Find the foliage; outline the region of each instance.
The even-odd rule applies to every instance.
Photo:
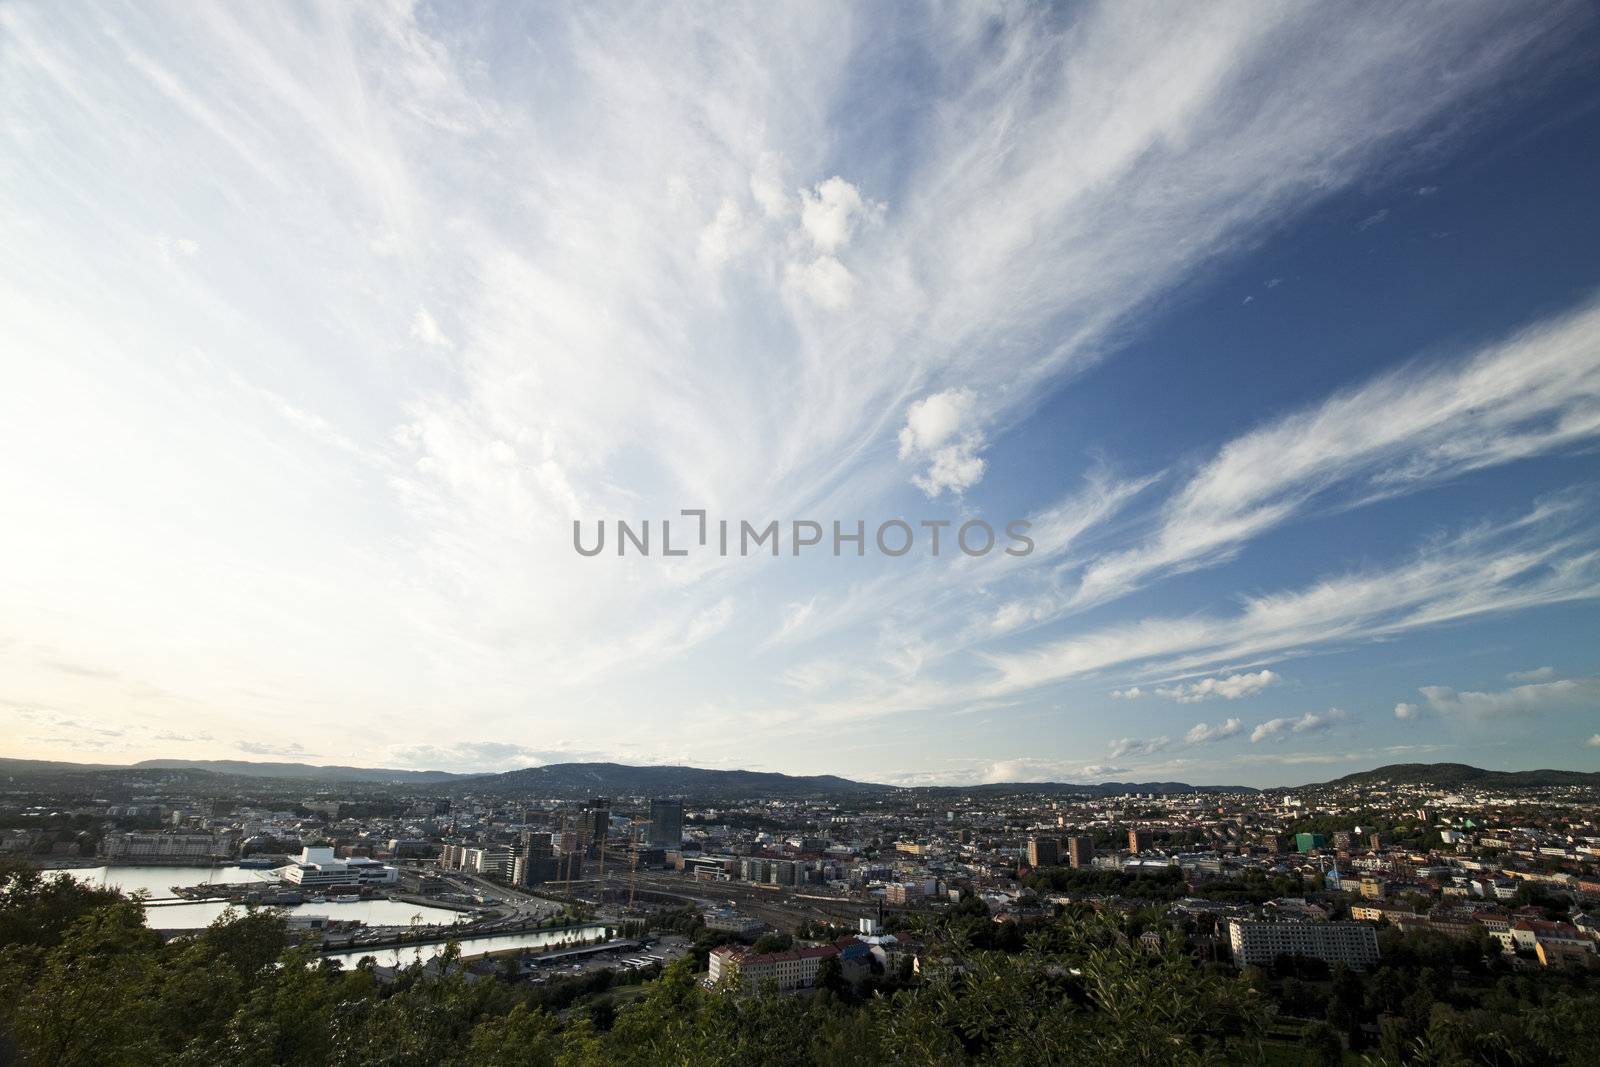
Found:
[[[602,1067],[657,1064],[911,1065],[1338,1063],[1342,1040],[1381,1014],[1388,1020],[1372,1063],[1583,1063],[1600,1040],[1600,999],[1580,976],[1554,986],[1524,977],[1484,975],[1472,997],[1455,987],[1450,962],[1432,941],[1396,942],[1395,964],[1365,978],[1337,968],[1326,980],[1274,979],[1265,972],[1198,965],[1174,935],[1149,952],[1130,939],[1133,924],[1077,908],[1027,927],[962,914],[929,921],[921,931],[921,975],[874,978],[852,990],[836,961],[823,967],[814,993],[736,995],[706,990],[690,956],[649,979],[603,971],[535,986],[511,980],[511,971],[491,964],[473,974],[452,948],[435,967],[414,966],[382,980],[369,963],[348,970],[325,965],[307,948],[293,946],[280,920],[268,913],[228,913],[199,935],[165,941],[143,926],[140,903],[72,882],[21,873],[0,882],[0,1061],[55,1067],[162,1064],[317,1065]],[[1008,926],[1023,939],[1012,952],[980,948],[975,933]],[[1310,1022],[1272,1022],[1273,998],[1300,1004]]]

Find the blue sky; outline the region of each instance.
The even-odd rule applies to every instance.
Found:
[[[46,758],[228,757],[490,770],[572,758],[735,766],[909,783],[1055,779],[1294,783],[1412,759],[1600,770],[1600,208],[1600,26],[1586,4],[1408,6],[1400,11],[1241,4],[786,8],[108,5],[77,11],[21,2],[0,8],[0,363],[0,752]],[[1037,547],[1029,557],[578,557],[572,521],[663,519],[685,507],[736,520],[1030,520]]]

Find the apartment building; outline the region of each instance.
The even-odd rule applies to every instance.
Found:
[[[1322,960],[1330,964],[1342,962],[1353,969],[1363,970],[1375,964],[1380,957],[1375,928],[1362,922],[1325,922],[1234,920],[1229,923],[1229,937],[1235,964],[1239,966],[1271,964],[1279,955],[1295,955]]]
[[[101,850],[108,861],[125,863],[138,862],[197,862],[228,854],[228,841],[209,834],[169,834],[128,832],[107,835],[102,841]]]
[[[709,958],[709,982],[713,987],[730,985],[745,991],[754,991],[773,981],[780,993],[815,986],[817,973],[823,959],[837,956],[840,950],[835,946],[793,949],[777,953],[756,954],[743,947],[723,946],[712,951]]]

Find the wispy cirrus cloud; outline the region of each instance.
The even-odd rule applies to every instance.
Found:
[[[925,707],[949,689],[922,676],[945,666],[962,690],[983,689],[985,661],[964,654],[1230,553],[1325,494],[1398,492],[1462,470],[1589,440],[1587,378],[1557,323],[1520,352],[1530,371],[1484,357],[1481,388],[1443,368],[1408,371],[1365,395],[1394,425],[1369,427],[1334,403],[1243,437],[1186,481],[1180,470],[1102,478],[1053,502],[1028,499],[1040,548],[1031,562],[782,576],[769,566],[573,558],[565,539],[573,516],[662,515],[692,505],[750,517],[866,513],[915,484],[956,512],[993,483],[994,444],[1074,376],[1109,357],[1156,302],[1421,140],[1442,144],[1455,117],[1536,66],[1582,14],[1562,6],[1470,5],[1444,23],[1426,9],[1355,13],[1302,6],[1143,9],[1130,5],[931,10],[837,6],[714,12],[698,7],[543,9],[479,27],[408,4],[348,4],[329,14],[239,6],[103,7],[86,20],[53,5],[0,7],[0,95],[14,104],[1,141],[0,238],[27,253],[0,262],[0,303],[17,363],[0,404],[0,499],[31,501],[28,522],[0,522],[0,556],[35,561],[34,574],[5,576],[4,600],[83,663],[108,644],[169,695],[148,702],[174,718],[223,707],[219,736],[267,737],[288,706],[319,726],[318,751],[358,752],[403,741],[451,756],[463,720],[495,739],[577,730],[585,751],[620,751],[624,738],[680,747],[692,727],[709,762],[750,737],[725,728],[747,713],[779,728],[811,720],[772,680],[828,681],[805,641],[833,639],[862,658],[834,675],[863,685],[820,707],[827,716]],[[996,660],[1008,689],[1149,659],[1227,664],[1226,614],[1110,626]],[[1312,601],[1249,600],[1235,648],[1275,649],[1265,619],[1298,622],[1297,643],[1336,640],[1408,624],[1400,600],[1362,610],[1354,577],[1316,599],[1345,604],[1320,631]],[[1513,557],[1510,577],[1489,568],[1479,609],[1464,581],[1425,605],[1441,618],[1550,600]],[[1144,538],[1089,545],[1158,485],[1174,485]],[[506,62],[494,44],[511,33],[541,41],[523,62]],[[1451,409],[1457,439],[1427,423],[1427,404]],[[865,115],[915,141],[917,151],[866,130]],[[79,707],[95,698],[71,678],[49,678]],[[884,40],[905,45],[908,63],[877,63]]]
[[[1228,442],[1165,504],[1157,533],[1145,544],[1091,562],[1066,606],[1097,603],[1126,592],[1157,575],[1201,567],[1231,558],[1243,545],[1337,491],[1343,501],[1402,492],[1465,472],[1579,444],[1600,437],[1600,351],[1592,342],[1600,328],[1600,303],[1591,303],[1553,321],[1541,323],[1458,362],[1400,369]]]
[[[1228,616],[1153,617],[1042,643],[1022,651],[990,654],[983,657],[997,675],[983,690],[991,696],[1020,691],[1135,662],[1151,675],[1198,670],[1212,665],[1272,656],[1331,642],[1371,639],[1491,613],[1600,596],[1600,552],[1588,547],[1573,526],[1586,511],[1581,497],[1548,500],[1518,519],[1480,526],[1428,545],[1413,558],[1389,567],[1332,576],[1304,588],[1245,598],[1243,610]]]

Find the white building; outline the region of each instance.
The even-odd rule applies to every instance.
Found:
[[[1330,964],[1342,962],[1353,969],[1362,970],[1378,963],[1379,951],[1375,927],[1359,922],[1329,922],[1232,920],[1228,927],[1235,965],[1270,964],[1280,955],[1295,955],[1322,960]]]
[[[278,870],[278,874],[283,881],[305,888],[324,888],[339,886],[387,885],[398,881],[398,869],[375,860],[356,857],[341,860],[336,858],[332,848],[309,848],[304,848],[297,860]]]

